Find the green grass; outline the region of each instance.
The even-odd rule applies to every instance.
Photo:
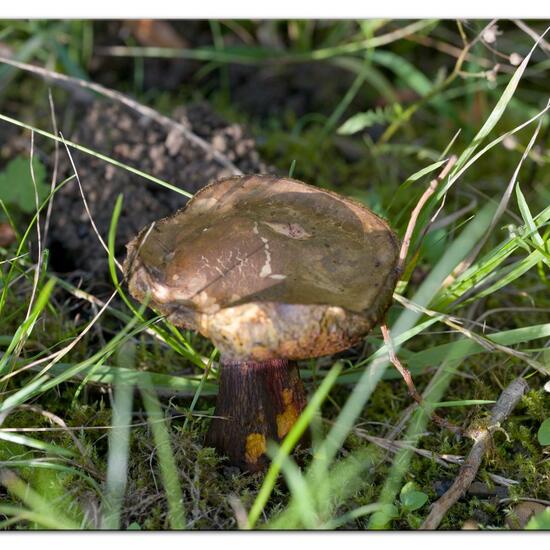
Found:
[[[104,303],[68,278],[52,273],[46,249],[38,266],[28,244],[53,195],[44,195],[30,216],[12,195],[2,198],[0,221],[16,228],[18,241],[0,250],[0,526],[5,529],[236,529],[417,529],[435,500],[437,483],[453,479],[458,469],[433,458],[467,454],[472,444],[429,422],[432,407],[457,425],[482,424],[503,388],[516,376],[526,376],[531,388],[495,439],[477,478],[492,488],[497,474],[512,480],[509,497],[547,499],[550,464],[536,434],[550,415],[550,404],[543,388],[550,372],[550,284],[550,152],[548,138],[548,64],[531,38],[507,21],[501,23],[505,39],[495,45],[507,53],[521,52],[524,61],[489,80],[480,72],[494,56],[476,37],[488,22],[470,21],[465,29],[453,21],[266,22],[284,46],[279,50],[265,46],[256,21],[211,22],[212,45],[186,49],[125,46],[110,53],[124,57],[128,71],[116,88],[166,112],[183,100],[206,98],[229,120],[244,123],[256,136],[263,159],[284,174],[355,197],[385,217],[402,237],[417,200],[451,153],[459,159],[420,215],[412,239],[407,266],[388,317],[393,344],[425,396],[426,406],[415,409],[400,376],[389,365],[387,350],[377,329],[365,339],[365,345],[335,357],[303,362],[302,375],[309,393],[309,405],[281,446],[268,447],[273,461],[266,474],[244,475],[227,468],[223,459],[202,445],[217,388],[216,350],[200,336],[184,333],[128,298],[113,254],[124,196],[115,201],[106,252],[111,270],[113,300]],[[307,68],[314,61],[349,72],[349,87],[317,110],[298,115],[289,108],[278,116],[253,117],[232,100],[231,64]],[[20,60],[48,65],[74,78],[89,78],[96,35],[105,29],[95,22],[4,22],[0,35]],[[46,86],[35,76],[2,65],[0,75],[0,123],[35,132],[41,155],[49,155],[55,140],[174,191],[176,186],[48,131]],[[192,87],[173,94],[143,89],[143,58],[185,58],[199,61]],[[505,529],[505,506],[469,496],[451,508],[440,528],[457,529],[472,517],[484,528]],[[443,43],[463,51],[461,33],[472,43],[463,59],[449,58],[435,47]],[[312,449],[293,450],[302,433],[311,429]],[[391,452],[375,443],[392,436],[397,446]],[[238,36],[250,36],[248,42],[235,46]],[[429,220],[442,207],[435,228]],[[76,318],[70,304],[85,312]],[[55,182],[55,193],[67,180]],[[415,449],[432,452],[431,459]]]

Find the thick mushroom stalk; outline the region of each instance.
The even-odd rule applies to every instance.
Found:
[[[207,435],[206,444],[221,451],[227,456],[232,464],[244,470],[254,472],[263,469],[266,463],[266,450],[268,440],[281,441],[290,430],[306,405],[306,397],[297,365],[285,359],[274,359],[261,362],[248,361],[240,362],[222,362],[219,391],[214,416]]]
[[[336,194],[290,179],[265,176],[246,176],[221,180],[203,189],[180,211],[144,229],[129,243],[125,269],[131,294],[140,301],[150,297],[150,305],[176,325],[198,331],[213,342],[222,354],[219,398],[207,441],[240,468],[256,471],[266,464],[265,450],[268,439],[280,441],[288,432],[305,405],[305,397],[295,361],[339,352],[359,342],[372,328],[388,308],[397,279],[398,241],[386,222],[360,204]]]

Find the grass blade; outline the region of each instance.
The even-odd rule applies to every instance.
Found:
[[[0,113],[0,119],[13,125],[30,130],[38,134],[68,146],[79,151],[100,159],[114,166],[125,170],[157,184],[170,190],[187,197],[192,197],[193,195],[161,179],[148,174],[137,169],[115,160],[105,155],[92,150],[86,147],[65,139],[63,139],[48,132],[19,121]]]
[[[130,426],[132,419],[133,386],[125,383],[116,377],[112,422],[112,427],[109,438],[109,449],[107,469],[106,491],[104,496],[101,529],[120,529],[120,512],[127,481],[128,458],[130,438]],[[128,342],[118,350],[118,364],[124,365],[133,369],[135,361],[135,345]]]
[[[22,480],[9,470],[5,469],[0,471],[0,482],[8,491],[8,492],[16,497],[29,507],[33,519],[46,528],[64,530],[74,530],[79,528],[79,526],[52,507],[51,503],[36,492]],[[10,509],[12,514],[25,511],[14,507]]]
[[[9,371],[8,362],[14,360],[18,354],[17,350],[21,350],[32,331],[37,320],[44,308],[48,305],[50,296],[55,284],[55,280],[49,280],[41,290],[30,314],[28,318],[16,331],[8,348],[3,356],[0,360],[0,374],[7,370]]]
[[[324,401],[337,379],[342,367],[341,363],[336,363],[327,374],[323,381],[294,425],[283,441],[266,474],[262,486],[250,511],[248,518],[249,528],[253,528],[258,520],[261,513],[265,506],[274,487],[283,462],[298,442],[301,437],[305,432],[313,417]]]
[[[145,408],[148,418],[149,425],[153,434],[162,479],[168,502],[170,527],[176,530],[180,530],[185,529],[186,524],[183,506],[183,499],[179,477],[175,460],[170,443],[170,437],[162,411],[151,382],[147,381],[140,386],[140,390]]]

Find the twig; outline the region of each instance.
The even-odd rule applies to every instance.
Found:
[[[440,40],[434,39],[428,36],[424,36],[417,34],[406,36],[405,40],[411,41],[422,45],[426,47],[432,47],[441,52],[457,59],[461,57],[462,53],[462,49]],[[491,60],[468,53],[464,58],[465,61],[473,61],[482,67],[488,69],[492,68],[494,64]],[[501,71],[512,74],[516,69],[508,66],[502,66]]]
[[[435,192],[440,182],[447,176],[457,160],[457,156],[453,155],[448,160],[440,174],[434,179],[430,183],[428,187],[420,198],[412,213],[411,214],[399,254],[398,267],[399,273],[403,272],[405,263],[413,232],[419,215],[426,202]]]
[[[432,530],[437,528],[447,512],[466,492],[476,476],[484,456],[490,444],[493,432],[499,428],[501,423],[508,417],[528,388],[527,382],[521,378],[517,378],[503,391],[492,410],[488,426],[483,428],[476,427],[472,435],[474,443],[470,452],[451,487],[443,496],[434,503],[429,514],[419,529]]]
[[[545,49],[550,53],[550,43],[543,39],[542,40],[540,35],[521,20],[515,19],[512,21],[523,31],[536,41],[540,39],[540,44],[543,50]]]
[[[464,464],[464,457],[458,455],[442,454],[438,454],[434,452],[423,449],[417,448],[403,441],[399,441],[373,436],[361,428],[355,428],[354,432],[357,436],[366,440],[373,444],[394,454],[398,452],[402,449],[407,449],[422,457],[433,460],[438,464],[446,468],[450,468],[451,464],[460,465]],[[497,474],[487,473],[488,477],[493,480],[496,484],[506,487],[518,484],[518,481],[501,476]]]
[[[205,140],[198,136],[184,125],[168,117],[161,114],[149,107],[141,104],[127,96],[121,93],[98,84],[74,77],[69,76],[29,64],[24,63],[0,56],[0,62],[56,81],[71,83],[81,88],[91,90],[103,96],[119,102],[143,116],[153,120],[164,127],[175,129],[185,136],[185,138],[208,154],[221,165],[230,170],[235,175],[242,175],[242,173],[232,162],[219,152],[210,144]]]
[[[410,396],[420,405],[426,405],[424,399],[415,386],[410,371],[402,365],[395,352],[387,324],[385,322],[381,324],[381,329],[384,341],[387,348],[390,361],[402,376],[408,388]],[[462,429],[454,425],[441,417],[432,411],[431,416],[432,420],[439,426],[447,429],[457,434],[462,434]]]

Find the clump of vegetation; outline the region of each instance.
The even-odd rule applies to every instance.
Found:
[[[4,529],[242,529],[421,529],[434,504],[459,477],[460,464],[472,449],[472,440],[430,421],[432,409],[452,427],[492,431],[476,480],[440,520],[440,529],[549,528],[547,510],[517,524],[509,519],[525,501],[549,506],[550,480],[549,322],[550,212],[549,178],[548,59],[542,54],[544,21],[532,26],[520,21],[213,21],[179,22],[7,21],[0,34],[9,56],[0,60],[0,526]],[[387,320],[390,338],[375,330],[359,346],[335,356],[303,361],[300,365],[309,403],[301,418],[302,426],[267,448],[272,464],[264,473],[243,474],[203,443],[213,412],[219,377],[217,350],[198,334],[179,330],[131,300],[117,265],[124,196],[112,201],[109,227],[99,227],[93,238],[103,239],[106,279],[89,286],[90,273],[60,270],[48,241],[52,205],[63,186],[82,184],[82,196],[92,198],[109,182],[76,181],[81,163],[111,164],[113,179],[119,171],[132,172],[136,185],[161,186],[186,194],[185,182],[168,182],[141,169],[139,155],[130,163],[117,161],[116,142],[107,154],[71,142],[72,97],[93,90],[108,104],[132,96],[142,124],[165,124],[169,152],[182,132],[221,169],[231,171],[251,151],[248,143],[239,154],[243,125],[252,133],[263,161],[274,171],[353,197],[384,217],[410,246]],[[177,130],[158,113],[171,114],[177,105],[207,100],[229,123],[215,135],[203,129],[223,126],[206,118]],[[519,377],[530,385],[500,426],[489,426],[491,410],[506,388]],[[395,356],[410,370],[425,403],[418,407],[389,360]],[[72,80],[66,90],[42,81],[40,73],[16,60],[49,67]],[[156,137],[147,154],[147,167],[169,162]],[[311,433],[311,446],[290,455],[306,423]],[[85,230],[92,221],[83,213]]]

